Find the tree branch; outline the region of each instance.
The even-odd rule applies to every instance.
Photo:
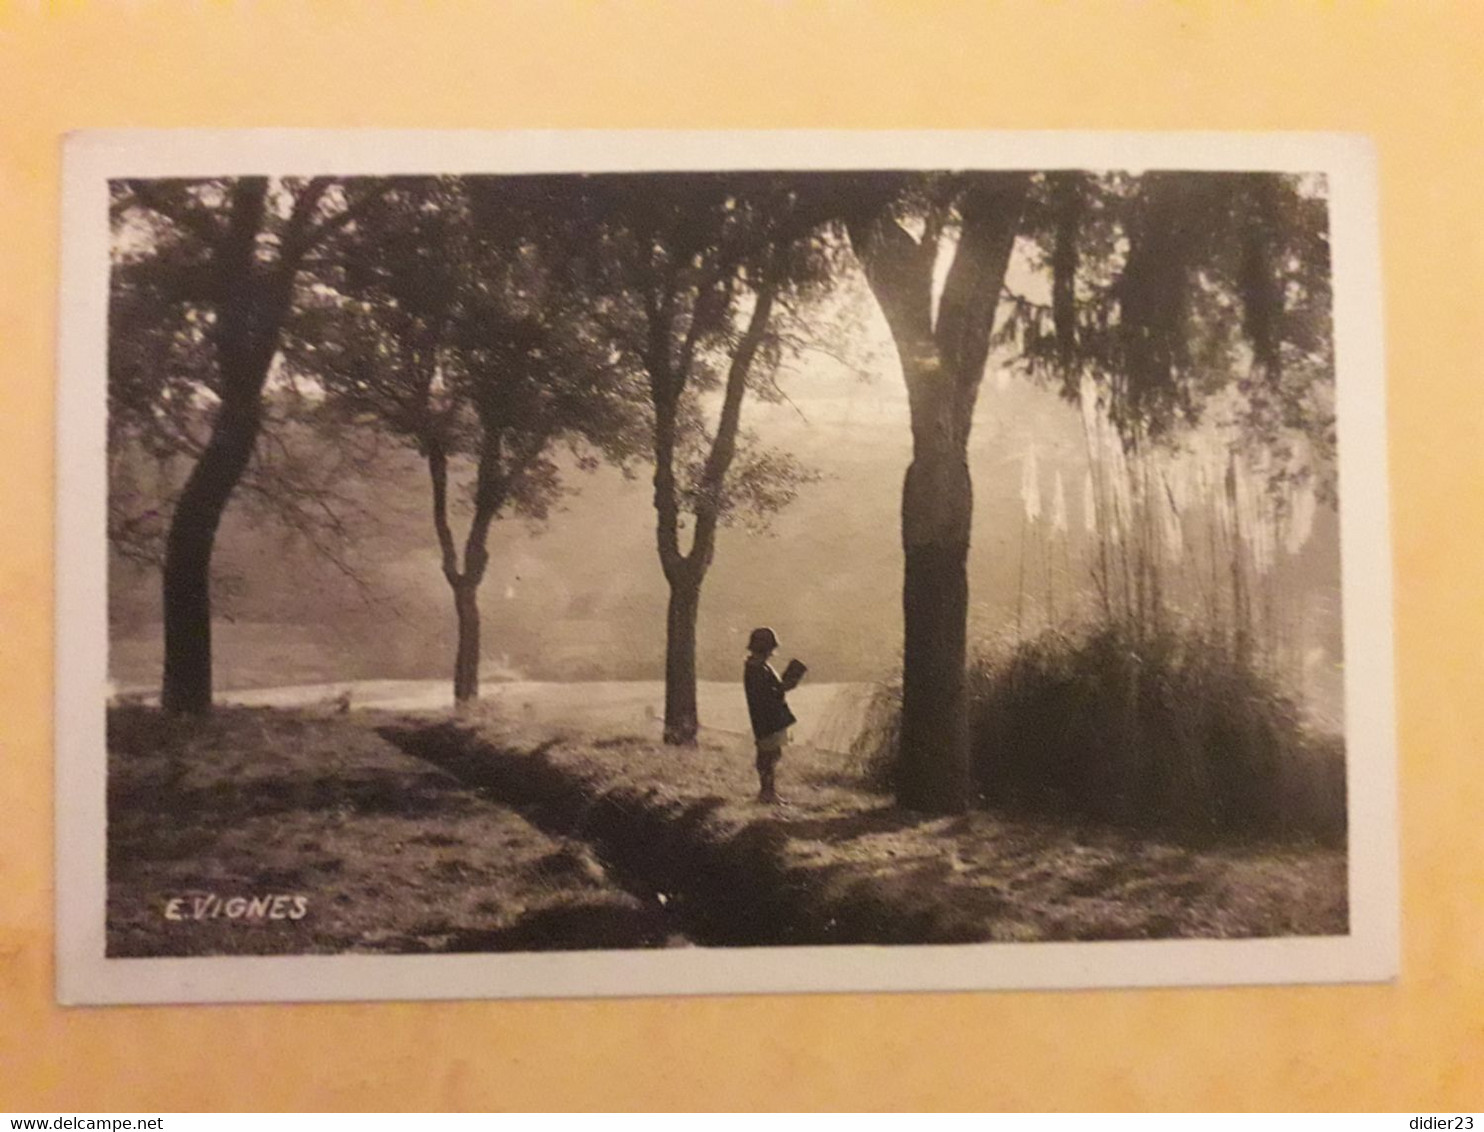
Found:
[[[730,363],[723,405],[716,434],[702,473],[699,498],[696,510],[697,523],[691,556],[708,566],[714,545],[714,538],[719,518],[722,486],[735,454],[742,405],[752,364],[765,336],[778,285],[771,275],[759,285],[752,315]]]
[[[959,244],[942,290],[934,334],[940,359],[953,375],[959,404],[956,419],[965,425],[971,419],[974,400],[983,374],[999,300],[1029,186],[1029,176],[1022,172],[979,174],[969,186],[961,202],[962,228]]]
[[[891,214],[891,203],[888,199],[872,215],[851,217],[847,221],[847,230],[853,248],[899,346],[906,342],[927,343],[932,335],[931,301],[933,257],[923,255],[923,248]]]
[[[426,458],[432,483],[434,523],[441,554],[442,571],[450,586],[456,586],[460,580],[455,540],[448,520],[447,501],[447,454],[440,439],[430,435],[426,440]]]
[[[665,577],[673,584],[684,568],[685,558],[679,547],[679,499],[674,467],[676,440],[676,406],[673,402],[655,400],[654,443],[655,466],[653,501],[657,516],[656,533],[658,552]]]
[[[488,424],[483,424],[485,432],[481,443],[476,482],[474,513],[465,545],[463,582],[477,588],[482,582],[488,562],[487,542],[489,529],[508,496],[510,480],[502,467],[502,448],[500,432]]]
[[[720,272],[708,267],[696,285],[696,297],[692,305],[691,314],[674,376],[676,385],[682,389],[689,381],[694,364],[695,355],[701,338],[707,331],[708,325],[724,314],[727,304],[727,293],[721,286]]]
[[[313,216],[330,184],[329,177],[316,177],[311,179],[295,200],[281,245],[281,262],[291,273],[297,271],[305,253],[312,245],[309,235]]]

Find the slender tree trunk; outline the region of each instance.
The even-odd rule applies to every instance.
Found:
[[[165,650],[161,703],[167,712],[203,714],[212,710],[213,684],[210,572],[215,538],[227,504],[250,459],[262,423],[256,392],[249,403],[237,398],[222,401],[211,439],[187,480],[172,517],[163,572],[163,607]]]
[[[671,583],[667,622],[664,742],[673,745],[695,745],[698,728],[696,648],[697,627],[701,590],[701,578],[687,573]]]
[[[658,338],[647,363],[651,376],[655,421],[654,435],[656,532],[659,557],[670,588],[667,624],[664,742],[673,745],[694,745],[698,731],[696,636],[701,587],[713,559],[720,515],[718,501],[733,460],[750,369],[763,342],[778,288],[776,280],[768,279],[758,285],[756,301],[746,327],[732,355],[716,432],[701,475],[701,501],[695,509],[695,530],[689,554],[681,552],[679,542],[679,495],[674,469],[679,392],[689,371],[688,361],[678,374],[669,362],[664,337]]]
[[[699,580],[692,580],[679,544],[679,501],[673,466],[675,439],[675,401],[661,393],[656,393],[654,504],[657,513],[656,540],[660,562],[670,590],[667,618],[665,665],[665,702],[663,742],[673,745],[688,745],[694,742],[698,729],[698,712],[695,682],[695,634],[699,601]],[[664,373],[652,364],[651,373]]]
[[[477,583],[471,584],[468,579],[462,579],[453,587],[457,624],[457,642],[454,681],[454,694],[456,705],[465,706],[478,698],[481,654],[481,631]]]
[[[474,514],[464,548],[464,569],[459,568],[458,552],[448,514],[448,454],[441,436],[432,430],[423,438],[431,481],[434,523],[440,547],[442,571],[454,597],[457,630],[454,675],[454,696],[456,707],[466,707],[478,699],[482,641],[478,595],[488,564],[487,542],[489,529],[504,500],[504,482],[500,470],[502,448],[499,430],[485,421],[485,435],[481,443],[478,486],[476,490]],[[545,449],[544,440],[536,450]]]

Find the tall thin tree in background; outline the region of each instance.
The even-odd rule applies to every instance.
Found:
[[[533,208],[523,183],[506,179],[446,177],[410,180],[389,196],[377,226],[368,229],[296,324],[293,360],[320,379],[338,409],[408,442],[426,461],[441,570],[452,594],[456,623],[454,698],[462,706],[478,698],[483,636],[478,596],[488,568],[491,527],[512,513],[540,521],[566,489],[561,451],[569,453],[569,466],[591,471],[604,457],[622,465],[639,450],[642,421],[634,373],[594,333],[584,314],[587,298],[570,287],[562,217]],[[467,503],[470,519],[461,546],[452,522],[460,501]],[[473,469],[466,501],[458,499],[456,469],[465,463]]]
[[[750,445],[741,421],[748,392],[767,396],[781,346],[779,326],[798,291],[827,275],[820,247],[808,239],[819,217],[803,213],[789,182],[769,176],[708,174],[594,178],[576,185],[572,197],[592,220],[594,237],[589,252],[597,317],[608,327],[616,349],[636,359],[646,375],[651,416],[657,553],[669,590],[666,625],[664,740],[677,746],[695,743],[698,730],[696,639],[703,581],[714,559],[718,528],[739,513],[767,514],[788,503],[809,474],[787,455]],[[703,397],[720,392],[715,422],[708,421]]]

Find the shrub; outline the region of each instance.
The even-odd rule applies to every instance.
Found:
[[[1231,642],[1175,628],[1139,631],[1124,623],[1105,624],[1077,633],[1050,631],[1020,645],[986,649],[972,662],[968,676],[973,771],[978,792],[991,805],[1208,836],[1314,837],[1332,843],[1344,841],[1346,817],[1343,742],[1315,734],[1305,725],[1298,705]],[[878,789],[890,782],[900,707],[900,691],[888,684],[878,692],[854,752],[867,784]]]
[[[902,696],[901,682],[898,678],[878,683],[867,701],[857,734],[851,744],[849,754],[863,786],[874,793],[889,794],[895,789],[895,765],[899,739]]]

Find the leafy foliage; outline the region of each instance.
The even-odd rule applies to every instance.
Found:
[[[352,248],[341,267],[325,277],[291,335],[289,353],[293,366],[320,383],[333,407],[349,419],[386,428],[425,454],[472,457],[479,466],[472,489],[497,516],[506,511],[542,520],[565,489],[554,448],[568,447],[578,468],[592,468],[601,457],[625,463],[636,454],[640,433],[631,371],[607,354],[560,269],[560,237],[533,215],[516,224],[522,194],[516,193],[503,214],[495,205],[499,186],[447,177],[406,182],[388,197],[385,221]],[[475,227],[476,216],[504,215],[502,228]]]
[[[1064,172],[1038,176],[1021,243],[1028,264],[1051,278],[1050,304],[1011,292],[995,336],[998,347],[1016,352],[1023,368],[1057,385],[1071,401],[1082,395],[1084,377],[1092,376],[1128,444],[1170,436],[1198,422],[1214,395],[1231,390],[1241,399],[1240,428],[1247,447],[1271,451],[1274,482],[1313,477],[1324,497],[1334,498],[1334,381],[1327,204],[1323,179],[1280,174],[1155,172],[1141,175]]]
[[[245,302],[232,288],[222,260],[230,229],[226,213],[242,182],[234,179],[115,181],[110,186],[113,230],[108,343],[109,543],[115,554],[144,566],[162,567],[169,523],[188,473],[206,451],[224,391],[219,348],[222,306]],[[239,500],[252,521],[313,546],[358,585],[362,580],[346,551],[353,530],[368,518],[344,487],[347,476],[363,469],[360,449],[345,443],[337,425],[283,379],[269,381],[258,416],[262,431],[241,480]],[[321,182],[313,193],[303,181],[258,184],[263,201],[261,271],[281,259],[296,205],[305,205],[314,233],[327,244],[349,223],[346,209],[374,198],[374,190],[363,187],[361,194]],[[294,272],[294,303],[302,303],[310,287]]]
[[[746,514],[749,525],[760,525],[810,474],[784,452],[762,451],[752,439],[744,490],[732,490],[727,481],[733,470],[743,395],[777,400],[776,373],[812,334],[805,307],[811,294],[827,286],[842,249],[818,233],[822,213],[792,179],[774,174],[677,174],[546,179],[546,201],[567,216],[576,240],[572,268],[588,291],[597,320],[613,349],[646,375],[653,430],[653,457],[662,469],[661,524],[677,523],[682,512],[695,517],[699,530]],[[717,420],[706,419],[716,394],[724,395]]]

